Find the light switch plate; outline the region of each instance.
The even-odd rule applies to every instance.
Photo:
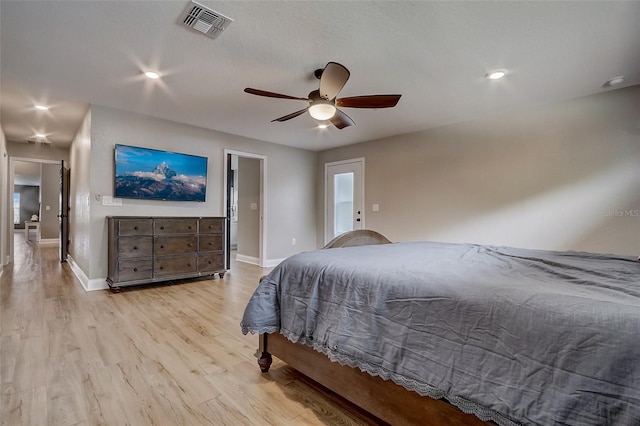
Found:
[[[115,198],[110,196],[103,195],[102,198],[102,205],[107,206],[122,206],[122,199]]]

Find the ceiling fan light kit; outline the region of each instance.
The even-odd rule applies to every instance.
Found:
[[[334,62],[328,62],[324,69],[319,69],[314,72],[315,77],[320,80],[319,89],[311,92],[307,98],[302,98],[251,88],[245,88],[244,92],[255,95],[274,98],[309,101],[309,105],[306,108],[271,121],[283,122],[299,116],[307,112],[315,119],[319,121],[329,120],[336,128],[341,129],[355,125],[352,119],[335,106],[354,108],[364,108],[373,109],[394,107],[402,95],[368,95],[345,98],[337,98],[338,92],[343,88],[350,76],[349,70],[341,64]]]
[[[321,121],[327,120],[331,118],[335,115],[336,111],[335,106],[329,103],[316,103],[310,106],[308,110],[310,115],[315,119]]]

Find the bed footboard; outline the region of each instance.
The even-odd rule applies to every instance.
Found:
[[[330,361],[328,357],[305,345],[293,343],[278,333],[259,336],[259,348],[256,354],[261,371],[267,372],[272,360],[272,354],[303,374],[380,419],[394,425],[405,425],[428,424],[432,426],[470,426],[489,425],[472,415],[464,413],[445,401],[421,396],[390,381],[375,377],[356,369]]]

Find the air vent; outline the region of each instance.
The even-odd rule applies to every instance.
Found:
[[[50,142],[42,139],[38,139],[30,138],[31,139],[27,139],[26,142],[28,144],[35,144],[47,146],[50,146]]]
[[[179,22],[180,24],[202,33],[213,39],[217,38],[233,21],[233,20],[223,15],[195,2],[191,2],[187,7],[181,16]]]

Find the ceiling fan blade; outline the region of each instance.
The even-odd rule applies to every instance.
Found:
[[[385,108],[394,107],[398,102],[401,96],[402,95],[366,95],[362,96],[359,96],[336,99],[336,106],[356,108]]]
[[[295,112],[276,119],[272,120],[272,122],[283,122],[291,119],[301,115],[308,111],[308,107],[303,109]]]
[[[350,74],[347,68],[340,64],[335,62],[329,62],[325,67],[320,78],[319,92],[321,97],[327,100],[335,99],[339,92],[344,86],[349,78]]]
[[[338,129],[342,129],[346,127],[355,125],[355,122],[346,114],[340,110],[336,110],[336,112],[334,116],[330,118],[330,120],[334,126],[338,128]]]
[[[258,89],[248,88],[244,88],[244,92],[255,95],[274,98],[288,99],[297,100],[301,100],[308,101],[308,99],[306,98],[295,97],[287,95],[266,91]]]

